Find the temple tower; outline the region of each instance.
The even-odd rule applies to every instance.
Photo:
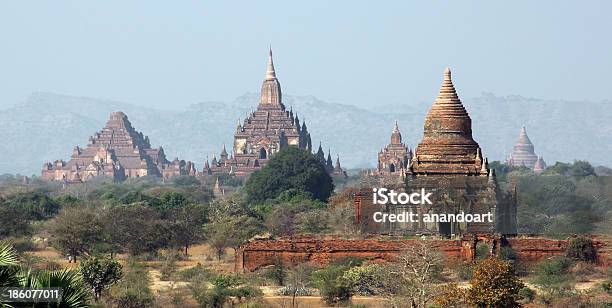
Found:
[[[397,122],[396,120],[393,130],[392,130],[389,144],[379,151],[378,156],[377,175],[385,177],[394,177],[407,169],[411,155],[410,151],[402,141],[401,133]]]
[[[133,128],[127,116],[122,112],[112,112],[104,128],[89,138],[89,144],[84,149],[76,145],[73,149],[71,158],[67,163],[60,159],[52,163],[45,163],[42,172],[43,179],[70,182],[82,182],[97,176],[106,176],[118,180],[145,176],[170,177],[184,175],[195,175],[195,168],[191,162],[176,159],[172,162],[167,160],[162,146],[156,149],[151,147],[149,138]]]
[[[292,110],[286,110],[282,100],[281,86],[277,76],[273,60],[272,50],[270,50],[264,80],[261,87],[260,100],[256,110],[249,114],[242,124],[238,123],[234,137],[233,150],[230,158],[223,146],[219,160],[213,160],[204,173],[231,173],[241,176],[246,176],[266,165],[269,159],[282,148],[289,146],[295,146],[307,150],[311,150],[311,138],[305,122],[301,126],[299,120]]]
[[[464,222],[448,221],[429,222],[424,220],[379,224],[368,221],[364,222],[367,227],[377,229],[372,231],[394,234],[435,234],[449,237],[454,235],[491,233],[516,234],[516,203],[509,193],[503,192],[498,187],[494,170],[489,168],[487,159],[483,157],[481,148],[472,136],[471,118],[459,98],[451,78],[451,71],[447,68],[444,72],[444,76],[441,88],[425,119],[422,139],[411,158],[408,154],[408,163],[400,172],[401,181],[393,182],[377,182],[376,178],[368,184],[374,187],[364,187],[360,192],[356,211],[363,214],[379,211],[395,214],[408,212],[418,214],[420,218],[428,214],[492,214],[493,221]],[[380,186],[400,192],[416,192],[422,189],[432,193],[431,198],[432,204],[417,204],[373,205],[371,199],[372,189]],[[404,147],[401,141],[401,135],[397,126],[392,132],[389,147],[396,146]],[[379,153],[379,171],[386,171],[382,162],[387,162],[384,150]]]
[[[282,96],[280,83],[276,77],[271,48],[269,51],[268,62],[264,81],[261,88],[260,105],[264,105],[279,106],[284,110],[284,105],[282,105]]]
[[[411,166],[411,173],[417,175],[431,175],[435,174],[446,175],[458,174],[463,175],[488,175],[489,169],[483,167],[484,160],[479,146],[472,136],[471,119],[459,98],[452,82],[450,69],[448,67],[444,73],[444,79],[438,95],[425,119],[423,139],[416,148]]]
[[[538,157],[534,150],[534,146],[527,134],[525,127],[523,126],[521,129],[518,142],[513,146],[513,150],[506,161],[510,165],[519,167],[523,166],[532,169],[535,167]],[[541,165],[538,167],[542,167],[542,163]]]

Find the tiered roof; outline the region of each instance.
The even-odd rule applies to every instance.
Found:
[[[513,150],[508,159],[508,163],[514,166],[524,166],[530,168],[534,168],[537,161],[538,161],[538,157],[535,153],[533,144],[527,134],[525,127],[523,126],[521,129],[518,142],[513,146]]]
[[[409,161],[412,154],[409,148],[403,143],[401,133],[397,121],[396,121],[390,137],[390,143],[378,152],[378,159],[377,174],[385,176],[399,174],[408,167]]]
[[[451,72],[448,67],[444,73],[444,79],[438,95],[425,119],[423,139],[416,149],[410,167],[410,172],[414,174],[438,174],[489,175],[489,170],[486,160],[483,160],[481,150],[477,142],[472,138],[471,119],[459,98],[451,79]]]
[[[271,156],[282,148],[291,145],[310,151],[312,151],[311,138],[304,120],[301,124],[297,115],[291,110],[287,110],[282,102],[282,95],[280,83],[276,75],[272,54],[270,49],[265,77],[261,89],[260,101],[257,107],[242,123],[238,121],[234,138],[234,146],[232,154],[229,158],[224,146],[220,159],[213,158],[211,164],[205,163],[204,173],[208,174],[221,173],[227,173],[245,176],[263,167]],[[325,164],[324,154],[322,160]],[[332,166],[329,171],[334,171]]]
[[[59,159],[52,164],[47,162],[43,168],[43,177],[52,180],[62,180],[79,182],[93,176],[103,175],[108,176],[121,180],[127,177],[150,176],[172,176],[184,174],[195,174],[195,166],[190,162],[180,161],[176,158],[173,162],[167,161],[163,148],[151,148],[149,138],[133,128],[124,112],[111,112],[110,117],[103,129],[91,136],[86,148],[75,147],[71,158],[67,163]]]

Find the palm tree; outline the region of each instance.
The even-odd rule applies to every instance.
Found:
[[[35,284],[32,288],[59,288],[61,291],[61,303],[58,303],[57,306],[78,308],[83,307],[89,307],[88,303],[90,296],[89,290],[85,286],[81,276],[78,271],[70,269],[60,269],[62,270],[48,271],[44,271],[36,275]]]
[[[0,287],[8,287],[15,286],[19,285],[19,281],[18,274],[19,270],[17,266],[18,264],[18,258],[17,253],[13,247],[9,244],[5,242],[0,242]]]
[[[61,302],[44,304],[47,307],[72,307],[76,308],[88,306],[90,296],[88,288],[86,288],[79,273],[75,270],[69,269],[65,269],[53,271],[41,271],[34,273],[28,268],[20,267],[17,253],[13,247],[9,244],[4,242],[0,242],[0,287],[39,288],[59,288],[61,291]],[[11,307],[10,305],[0,302],[0,307]]]
[[[18,258],[16,250],[9,244],[5,242],[0,242],[0,267],[11,266],[13,266],[18,264]]]

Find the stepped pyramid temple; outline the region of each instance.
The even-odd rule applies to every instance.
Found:
[[[493,233],[516,234],[516,204],[514,195],[500,190],[497,183],[494,170],[489,168],[487,159],[483,157],[481,148],[472,136],[471,119],[459,98],[451,79],[451,70],[445,69],[444,78],[439,94],[425,119],[423,139],[416,148],[411,158],[406,149],[407,165],[400,160],[387,159],[384,150],[379,157],[379,167],[379,172],[391,172],[390,164],[397,161],[393,168],[400,171],[401,181],[386,181],[379,176],[369,177],[365,179],[370,188],[364,188],[356,199],[355,204],[359,222],[362,223],[362,217],[370,220],[372,212],[381,211],[392,214],[411,212],[422,217],[426,214],[493,214],[493,222],[426,222],[421,220],[413,222],[387,223],[381,227],[382,223],[364,222],[372,227],[382,228],[378,232],[396,234],[437,234],[448,236],[469,233]],[[372,187],[383,187],[397,191],[416,192],[422,189],[428,192],[432,192],[431,205],[421,204],[372,205]],[[401,152],[402,146],[398,128],[393,130],[391,144]]]
[[[402,137],[396,120],[391,136],[390,143],[380,150],[378,157],[377,174],[386,177],[398,177],[405,174],[405,171],[408,167],[412,154],[411,150],[402,142]]]
[[[533,169],[535,173],[540,173],[547,167],[542,157],[538,157],[535,153],[534,146],[531,141],[526,132],[525,126],[521,128],[518,142],[513,146],[513,151],[508,157],[507,164],[519,167],[524,166],[528,168]]]
[[[208,159],[204,162],[203,174],[231,174],[239,176],[246,176],[266,165],[269,158],[281,149],[288,146],[295,146],[312,152],[311,137],[305,122],[301,123],[297,115],[291,110],[287,110],[282,102],[282,95],[280,83],[276,76],[271,50],[270,50],[265,78],[261,90],[260,102],[256,110],[249,115],[242,123],[238,122],[234,136],[233,153],[229,155],[224,145],[219,157],[214,156],[209,164]]]
[[[85,149],[75,145],[70,161],[57,160],[52,163],[47,162],[43,166],[42,175],[43,179],[75,183],[82,182],[97,176],[107,176],[119,181],[128,178],[133,178],[145,176],[153,176],[166,178],[183,175],[196,175],[195,164],[176,159],[171,162],[167,160],[162,147],[155,149],[151,147],[149,138],[133,128],[127,116],[122,112],[113,112],[104,128],[90,137],[89,143]]]

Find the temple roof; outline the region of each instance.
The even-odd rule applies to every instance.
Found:
[[[466,174],[477,175],[489,170],[482,170],[484,161],[478,143],[472,138],[471,119],[458,96],[451,78],[451,72],[448,67],[444,72],[443,82],[438,95],[425,119],[423,139],[415,150],[413,169],[416,173],[427,174]]]

